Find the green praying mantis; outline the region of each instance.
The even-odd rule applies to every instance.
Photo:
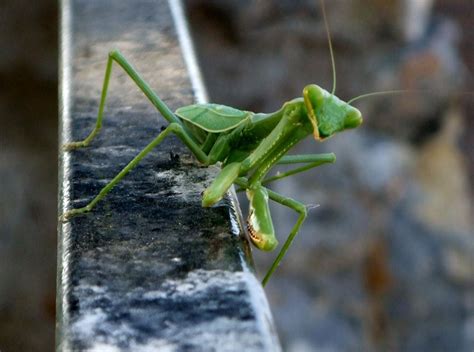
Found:
[[[195,104],[182,107],[172,112],[121,53],[115,49],[109,53],[95,128],[84,140],[64,145],[67,151],[88,146],[101,129],[105,104],[113,65],[115,63],[121,67],[170,124],[154,139],[99,192],[86,206],[67,211],[59,218],[64,222],[77,215],[90,212],[110,191],[121,180],[152,150],[171,134],[176,135],[189,149],[199,162],[206,166],[217,164],[221,166],[221,171],[202,195],[202,207],[209,207],[221,200],[232,185],[236,185],[245,191],[249,202],[249,211],[247,225],[250,240],[259,250],[270,251],[276,249],[278,245],[269,207],[269,199],[296,211],[299,216],[275,260],[263,279],[262,284],[266,284],[287,252],[307,216],[307,207],[302,203],[268,189],[267,184],[335,160],[334,153],[299,155],[286,155],[294,146],[311,135],[316,141],[323,141],[339,132],[357,127],[363,122],[360,111],[335,95],[335,77],[334,60],[327,22],[323,3],[323,11],[333,68],[333,90],[329,92],[313,83],[304,87],[301,97],[285,102],[278,111],[271,113],[255,113],[217,104]],[[303,164],[300,166],[272,177],[267,177],[268,172],[275,166],[283,164]]]

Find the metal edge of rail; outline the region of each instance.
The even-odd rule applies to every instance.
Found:
[[[56,346],[57,351],[84,350],[168,350],[173,351],[199,349],[204,346],[218,350],[273,351],[281,350],[265,295],[253,272],[248,242],[244,238],[240,211],[234,191],[211,210],[200,207],[200,194],[217,170],[199,167],[176,139],[171,139],[164,146],[145,159],[142,166],[136,170],[92,213],[58,225],[57,315]],[[84,0],[61,0],[60,63],[60,144],[79,138],[90,129],[98,103],[107,52],[116,46],[137,63],[137,67],[173,108],[191,103],[195,99],[201,103],[207,99],[184,16],[181,0],[139,1],[117,5],[111,0],[100,0],[92,3]],[[59,212],[79,206],[115,174],[142,146],[141,141],[150,139],[159,132],[163,122],[141,96],[123,74],[115,67],[109,96],[107,121],[95,146],[70,153],[59,152]]]

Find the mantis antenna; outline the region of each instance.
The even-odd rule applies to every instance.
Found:
[[[386,90],[388,91],[383,91],[367,93],[357,96],[349,100],[347,103],[350,104],[355,101],[358,100],[369,97],[376,96],[385,95],[396,94],[417,93],[438,93],[434,90]],[[461,95],[472,95],[474,92],[470,91],[466,91],[464,92],[460,92],[455,94],[456,96]]]
[[[384,91],[374,92],[363,94],[355,97],[349,100],[347,103],[350,104],[355,101],[361,99],[368,97],[381,95],[398,94],[409,93],[414,91],[404,90],[387,90],[389,91]]]
[[[332,42],[327,19],[324,0],[320,0],[323,16],[326,31],[329,48],[331,60],[333,81],[333,85],[331,93],[331,95],[335,95],[336,85],[336,73],[335,60],[333,51]]]

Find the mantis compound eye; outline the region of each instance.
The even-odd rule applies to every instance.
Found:
[[[316,140],[320,139],[319,132],[318,123],[317,119],[316,112],[319,108],[324,103],[325,91],[321,88],[315,84],[311,84],[306,86],[303,91],[303,95],[305,107],[307,111],[307,115],[313,127],[313,135]]]
[[[305,87],[303,91],[303,95],[305,103],[306,108],[309,110],[314,110],[318,108],[322,104],[324,100],[325,94],[323,89],[317,85],[313,84],[310,84]]]
[[[359,110],[353,107],[350,107],[350,109],[347,113],[344,120],[344,128],[355,128],[359,126],[363,121],[362,116]]]

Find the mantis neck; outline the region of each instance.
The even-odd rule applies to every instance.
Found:
[[[312,128],[306,115],[303,109],[296,105],[285,111],[291,113],[283,113],[278,124],[273,130],[262,142],[253,155],[254,159],[259,159],[259,163],[253,163],[256,167],[252,175],[249,179],[249,183],[250,187],[259,185],[261,181],[272,167],[278,162],[280,158],[284,155],[295,145],[310,134],[311,134]]]

